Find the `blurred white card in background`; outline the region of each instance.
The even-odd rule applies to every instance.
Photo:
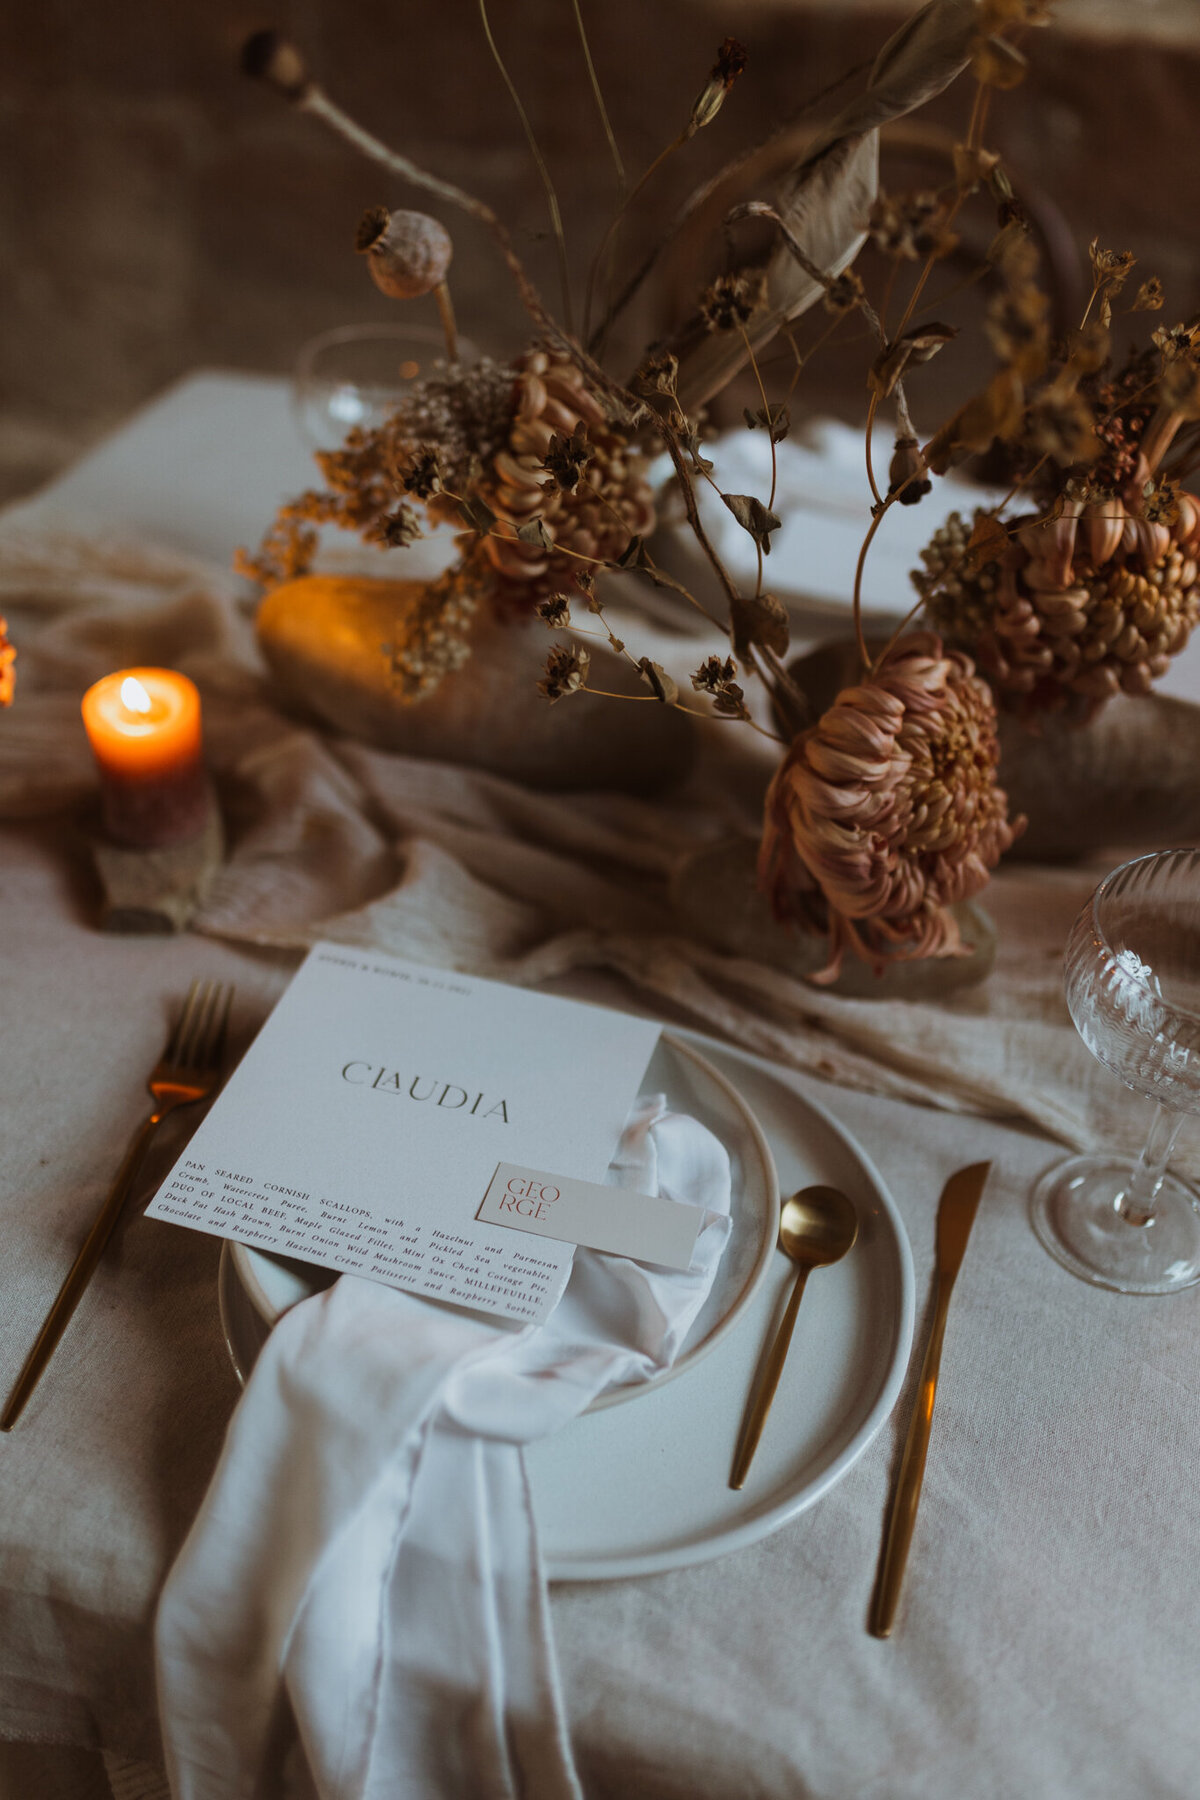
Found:
[[[765,588],[786,603],[797,619],[850,621],[856,561],[871,520],[872,497],[866,474],[863,432],[824,419],[776,445],[777,477],[774,511],[783,523],[773,535],[764,571]],[[894,505],[881,525],[866,560],[862,594],[864,615],[883,622],[901,619],[917,601],[909,573],[920,566],[920,551],[952,510],[970,516],[975,507],[996,503],[1002,496],[952,475],[935,480],[932,492],[914,506]],[[771,488],[771,446],[764,430],[737,429],[703,445],[703,455],[713,463],[713,479],[724,493],[753,495],[766,504]],[[755,544],[707,481],[696,480],[701,520],[720,558],[739,586],[752,592],[758,574]],[[654,541],[661,563],[703,600],[719,600],[713,574],[685,521],[665,528]],[[873,437],[875,480],[885,492],[892,449],[892,432],[880,425]],[[654,464],[651,478],[660,484],[672,471],[665,457]]]

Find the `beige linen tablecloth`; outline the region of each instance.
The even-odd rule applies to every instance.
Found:
[[[1044,1255],[1024,1212],[1029,1183],[1059,1152],[1043,1138],[989,1121],[924,1109],[796,1076],[867,1146],[895,1194],[912,1241],[918,1284],[918,1347],[927,1324],[936,1194],[951,1168],[990,1155],[994,1169],[955,1299],[934,1437],[900,1635],[885,1645],[866,1636],[865,1621],[887,1494],[910,1397],[852,1472],[810,1512],[762,1543],[707,1565],[638,1581],[554,1589],[555,1626],[580,1768],[594,1800],[797,1800],[1010,1800],[1193,1800],[1200,1757],[1196,1633],[1200,1531],[1200,1318],[1194,1292],[1151,1304],[1083,1287]],[[149,1633],[156,1593],[205,1488],[237,1390],[217,1323],[215,1241],[135,1218],[102,1268],[17,1432],[0,1442],[0,1735],[31,1741],[103,1744],[149,1761],[156,1753]],[[28,825],[3,832],[3,1035],[0,1039],[4,1158],[0,1179],[5,1301],[0,1321],[0,1385],[8,1386],[141,1109],[138,1083],[159,1049],[170,1003],[197,972],[238,982],[237,1042],[242,1045],[284,982],[293,957],[205,940],[113,940],[91,929],[87,877],[56,830]],[[181,1116],[157,1170],[187,1133]]]
[[[1043,1254],[1026,1221],[1028,1187],[1066,1142],[1131,1141],[1141,1117],[1077,1045],[1057,985],[1064,932],[1094,875],[1012,870],[988,890],[1002,953],[988,985],[940,1006],[839,1001],[689,943],[665,899],[671,861],[705,836],[705,811],[597,797],[560,802],[320,736],[281,716],[261,687],[222,576],[143,549],[0,541],[0,605],[23,621],[22,703],[0,722],[0,1040],[0,1229],[4,1241],[0,1388],[7,1388],[141,1112],[140,1083],[161,1046],[170,1008],[195,973],[237,981],[236,1042],[248,1042],[314,932],[521,981],[549,980],[710,1027],[775,1058],[856,1133],[892,1187],[912,1240],[918,1287],[918,1352],[927,1326],[936,1197],[951,1168],[989,1156],[995,1164],[952,1313],[937,1421],[899,1636],[881,1645],[864,1631],[883,1515],[912,1389],[872,1448],[818,1506],[765,1541],[719,1561],[651,1579],[554,1590],[555,1623],[580,1766],[590,1796],[912,1800],[1190,1799],[1200,1787],[1200,1685],[1195,1648],[1200,1540],[1200,1303],[1195,1293],[1144,1303],[1084,1287]],[[157,1755],[148,1634],[156,1593],[206,1485],[236,1391],[216,1318],[214,1241],[131,1215],[17,1431],[0,1445],[0,1738],[100,1746],[152,1763]],[[167,940],[108,938],[93,930],[93,878],[69,811],[38,817],[91,782],[75,709],[85,680],[143,656],[187,667],[198,677],[235,847],[196,935]],[[146,1170],[143,1199],[189,1131],[182,1115]],[[737,780],[721,802],[732,818],[753,782]]]

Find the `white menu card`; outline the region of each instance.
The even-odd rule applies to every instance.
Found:
[[[574,1245],[503,1229],[475,1218],[499,1162],[520,1164],[585,1181],[603,1180],[660,1032],[659,1024],[614,1011],[418,965],[383,954],[324,943],[315,945],[147,1210],[147,1215],[526,1323],[544,1320],[560,1296],[570,1272]]]

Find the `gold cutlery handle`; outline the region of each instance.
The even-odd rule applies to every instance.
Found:
[[[764,1364],[757,1393],[745,1421],[729,1484],[732,1489],[740,1489],[743,1485],[759,1441],[782,1374],[805,1285],[810,1268],[800,1268],[798,1272],[787,1308]]]
[[[111,1191],[91,1227],[38,1334],[0,1420],[0,1431],[11,1430],[51,1357],[105,1249],[154,1132],[168,1108],[154,1111],[141,1127],[129,1147]]]
[[[919,1505],[934,1410],[943,1340],[953,1282],[940,1281],[934,1321],[923,1363],[920,1384],[889,1515],[886,1538],[869,1623],[870,1634],[884,1639],[891,1635]]]

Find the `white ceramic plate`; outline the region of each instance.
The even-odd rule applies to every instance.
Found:
[[[696,1047],[669,1033],[662,1034],[641,1085],[644,1093],[663,1092],[672,1108],[701,1120],[725,1146],[731,1159],[733,1227],[712,1290],[673,1366],[655,1379],[655,1384],[677,1377],[721,1342],[751,1299],[770,1266],[778,1230],[779,1188],[770,1150],[758,1123],[735,1087]],[[268,1327],[290,1306],[335,1281],[335,1272],[231,1242],[228,1248],[233,1270],[258,1314]],[[592,1411],[645,1395],[647,1383],[616,1387],[596,1399]]]
[[[640,1403],[585,1415],[528,1452],[542,1543],[551,1580],[599,1580],[642,1575],[697,1563],[751,1543],[793,1519],[835,1485],[868,1446],[895,1404],[907,1364],[915,1314],[911,1253],[895,1205],[867,1156],[824,1110],[801,1092],[799,1080],[761,1060],[696,1037],[708,1061],[726,1073],[753,1108],[770,1141],[785,1193],[817,1181],[842,1186],[859,1208],[860,1230],[855,1248],[842,1263],[812,1275],[801,1307],[790,1354],[746,1487],[736,1494],[726,1486],[735,1443],[754,1372],[789,1291],[793,1266],[778,1252],[751,1303],[709,1357],[685,1370],[676,1381],[645,1388]],[[222,1317],[234,1362],[244,1378],[268,1330],[233,1276],[227,1249],[222,1261]]]

